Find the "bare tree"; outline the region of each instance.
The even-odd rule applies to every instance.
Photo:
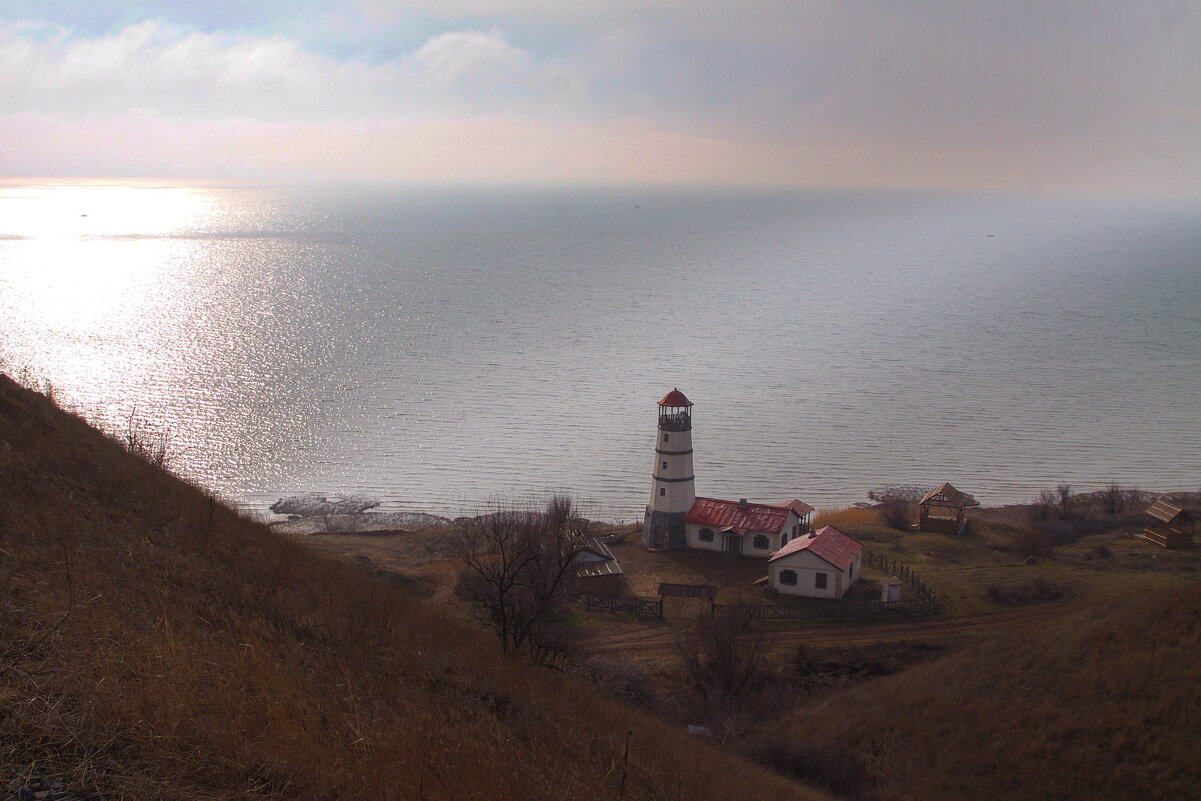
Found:
[[[1033,502],[1030,515],[1033,520],[1045,520],[1049,518],[1058,505],[1058,498],[1055,493],[1049,490],[1042,490],[1038,496]]]
[[[683,664],[689,688],[695,696],[700,712],[716,730],[737,730],[744,722],[745,713],[753,710],[755,693],[759,688],[764,659],[771,644],[764,627],[758,622],[755,605],[738,605],[718,609],[712,616],[700,616],[691,630],[677,641],[676,648]]]
[[[755,621],[755,606],[751,604],[737,604],[716,610],[712,616],[701,615],[690,632],[676,642],[676,651],[683,661],[689,684],[703,698],[721,697],[735,698],[747,691],[758,677],[769,642],[763,627]]]
[[[577,585],[574,561],[586,541],[587,521],[579,516],[570,497],[553,496],[542,511],[514,508],[501,508],[467,521],[455,547],[462,564],[456,592],[474,608],[481,623],[496,633],[506,654],[526,653],[537,665],[560,666],[569,655],[569,641],[559,621]]]
[[[1071,504],[1073,496],[1071,485],[1065,483],[1057,485],[1056,490],[1058,497],[1060,515],[1066,520],[1071,518]]]

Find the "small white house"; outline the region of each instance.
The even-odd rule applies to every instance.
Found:
[[[683,519],[686,547],[690,548],[723,552],[732,555],[742,555],[767,558],[795,537],[802,536],[808,531],[809,516],[814,509],[798,499],[779,505],[751,503],[744,499],[736,501],[697,497]]]
[[[770,556],[769,563],[768,585],[783,594],[823,598],[841,599],[854,582],[860,577],[863,545],[832,526],[826,526],[816,531],[811,531],[792,540]]]

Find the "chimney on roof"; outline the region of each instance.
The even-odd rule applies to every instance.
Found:
[[[739,509],[746,509],[748,504],[748,498],[739,498]]]
[[[815,529],[810,529],[808,533],[808,537],[811,538],[815,538],[817,533]]]

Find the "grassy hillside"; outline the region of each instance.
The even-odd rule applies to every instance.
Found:
[[[5,765],[62,772],[79,787],[101,789],[107,798],[202,799],[260,798],[497,799],[801,799],[822,797],[655,720],[597,696],[590,684],[514,665],[499,656],[492,640],[356,566],[300,548],[136,457],[44,399],[0,376],[0,650],[0,757]]]
[[[785,753],[835,744],[847,750],[853,764],[866,766],[872,781],[888,799],[956,800],[968,798],[1021,801],[1076,798],[1135,799],[1139,800],[1197,798],[1201,793],[1201,762],[1196,758],[1201,732],[1201,588],[1196,585],[1081,613],[1037,631],[1017,632],[891,676],[824,697],[786,718],[777,733],[758,742],[758,751]]]

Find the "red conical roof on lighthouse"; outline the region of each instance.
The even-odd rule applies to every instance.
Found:
[[[658,402],[658,405],[666,407],[690,407],[693,405],[684,394],[677,389],[673,389]]]

